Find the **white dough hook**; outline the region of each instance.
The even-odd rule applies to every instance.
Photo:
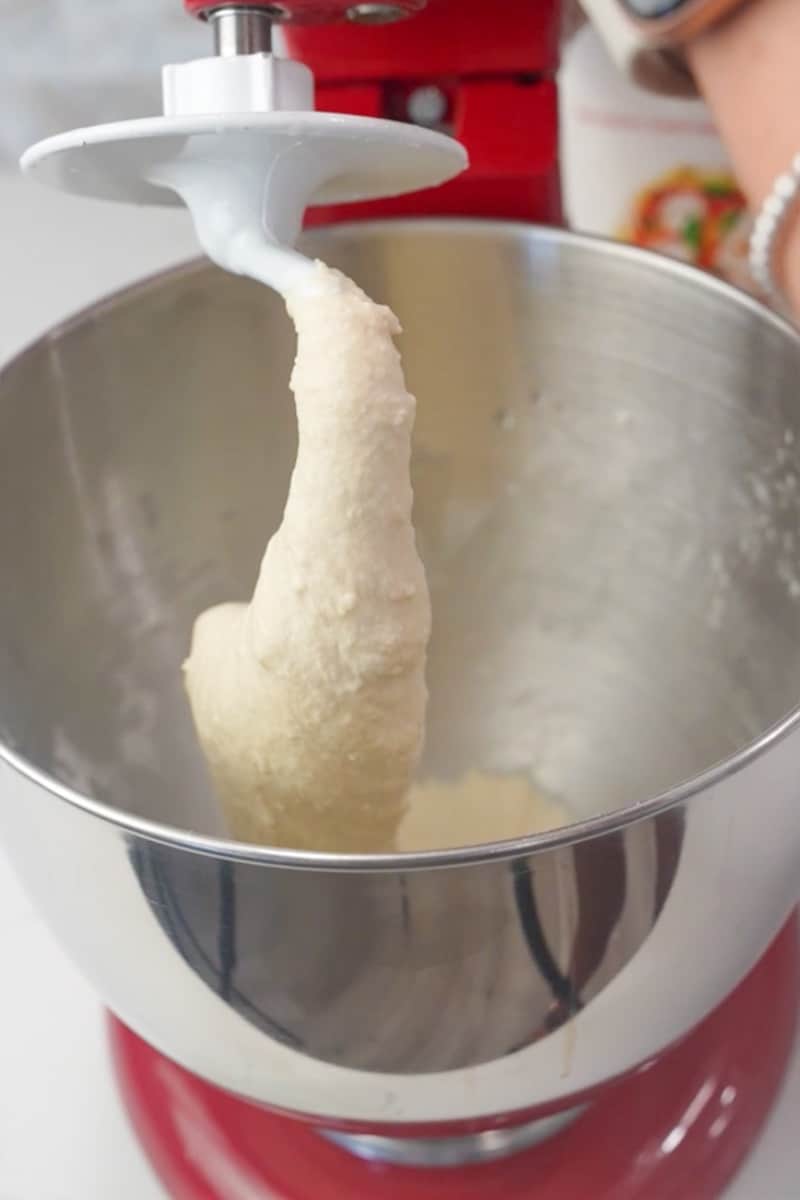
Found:
[[[254,277],[283,293],[297,285],[309,262],[293,248],[308,204],[334,204],[392,196],[443,183],[467,167],[466,150],[452,137],[399,122],[313,111],[313,76],[304,65],[266,52],[230,53],[217,28],[217,56],[162,68],[164,115],[73,130],[39,142],[22,155],[22,170],[45,183],[74,194],[138,204],[186,204],[192,213],[199,241],[210,258],[229,271]]]

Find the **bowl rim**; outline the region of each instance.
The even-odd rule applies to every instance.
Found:
[[[495,842],[437,850],[375,854],[296,850],[258,845],[196,833],[116,809],[55,779],[0,740],[0,762],[49,795],[138,838],[203,856],[288,869],[334,872],[372,872],[454,868],[532,856],[611,834],[684,803],[737,774],[800,726],[800,688],[797,703],[788,713],[733,754],[668,789],[615,810],[575,822],[555,830]],[[586,247],[594,253],[633,262],[636,267],[690,283],[751,314],[795,344],[800,353],[800,330],[750,295],[705,272],[658,253],[607,238],[515,220],[443,217],[355,221],[308,229],[302,239],[332,241],[358,234],[406,233],[433,235],[456,226],[467,238],[534,232],[540,245]],[[101,297],[40,335],[0,365],[0,382],[34,355],[78,329],[168,283],[218,269],[201,257],[158,271]]]

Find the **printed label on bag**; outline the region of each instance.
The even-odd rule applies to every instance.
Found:
[[[638,191],[616,236],[641,247],[652,249],[711,272],[737,286],[752,292],[754,288],[748,265],[748,244],[752,223],[745,198],[732,175],[725,171],[710,171],[683,165],[656,178]]]

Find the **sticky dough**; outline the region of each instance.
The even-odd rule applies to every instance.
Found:
[[[566,823],[563,809],[540,795],[525,776],[490,776],[473,771],[463,779],[410,785],[423,743],[426,703],[425,660],[431,622],[428,590],[413,531],[409,461],[415,401],[407,392],[394,338],[400,328],[391,311],[371,301],[345,276],[317,263],[312,287],[289,297],[286,305],[298,331],[297,355],[291,382],[296,402],[299,449],[282,523],[267,548],[251,603],[216,606],[198,617],[184,675],[199,738],[232,833],[241,840],[285,847],[356,852],[436,849],[522,836]]]
[[[431,620],[428,590],[411,523],[410,446],[416,401],[407,392],[394,336],[400,332],[396,318],[338,272],[317,263],[311,283],[286,300],[297,331],[297,354],[291,382],[296,404],[299,448],[282,523],[267,548],[251,603],[217,606],[198,617],[184,675],[199,738],[233,835],[244,840],[297,848],[357,851],[390,850],[406,807],[406,795],[422,746],[427,695],[423,671]]]

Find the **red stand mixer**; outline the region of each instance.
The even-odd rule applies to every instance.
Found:
[[[524,949],[539,971],[547,1003],[532,1000],[528,1028],[518,1015],[515,1038],[476,1051],[475,1064],[508,1064],[538,1043],[558,1041],[562,1070],[549,1100],[532,1064],[494,1086],[471,1072],[470,1050],[392,1065],[332,1041],[325,1049],[293,1040],[291,1018],[270,1027],[264,1014],[251,1018],[285,1051],[312,1064],[315,1057],[343,1072],[341,1085],[331,1075],[326,1101],[309,1094],[308,1107],[284,1101],[265,1102],[255,1060],[249,1082],[247,1041],[231,1045],[238,1073],[223,1085],[215,1065],[182,1049],[166,1045],[142,998],[115,1005],[116,985],[103,987],[108,1003],[140,1032],[111,1018],[111,1043],[120,1086],[135,1128],[170,1196],[178,1200],[400,1200],[404,1197],[524,1197],[536,1200],[699,1200],[719,1196],[758,1134],[778,1090],[794,1038],[800,990],[800,960],[794,918],[774,937],[789,908],[783,883],[763,919],[705,994],[683,1003],[680,978],[663,1004],[679,1013],[651,1038],[652,1052],[639,1053],[636,1031],[630,1026],[630,1050],[610,1046],[593,1080],[571,1087],[572,1036],[580,1047],[582,1014],[604,998],[586,987],[599,962],[616,953],[613,933],[636,890],[631,845],[649,864],[648,918],[635,934],[629,917],[618,964],[606,972],[608,983],[663,922],[665,902],[680,871],[695,811],[677,793],[671,802],[620,831],[590,823],[570,846],[550,835],[536,842],[549,858],[461,856],[470,889],[498,888],[497,930],[505,932],[511,911],[524,932]],[[469,151],[469,169],[439,186],[391,198],[316,206],[306,215],[308,228],[361,219],[455,217],[560,225],[556,75],[561,13],[555,0],[506,0],[491,11],[477,0],[395,0],[384,3],[308,0],[209,6],[208,0],[185,0],[190,13],[213,24],[221,57],[267,52],[277,29],[291,56],[312,68],[317,111],[391,120],[452,133]],[[224,851],[197,839],[191,854],[174,857],[170,846],[127,829],[124,851],[160,923],[201,977],[204,970],[220,1003],[244,1006],[235,978],[236,952],[224,943],[236,903],[266,912],[303,908],[300,889],[307,870],[320,871],[322,893],[304,921],[325,923],[321,911],[389,905],[388,874],[380,863],[372,894],[362,874],[328,875],[326,862],[289,863],[276,892],[263,891],[250,849]],[[548,873],[575,875],[575,895],[590,897],[588,916],[581,906],[568,960],[552,950],[557,931],[546,921],[538,888],[549,888]],[[337,1087],[349,1096],[347,1076],[372,1072],[394,1078],[407,1072],[441,1090],[415,1114],[412,1102],[370,1084],[335,1117]],[[191,930],[181,925],[188,895],[200,906],[213,892],[221,912],[217,947],[191,947]],[[439,898],[426,892],[426,861],[408,864],[403,905],[436,908]],[[395,981],[404,970],[425,973],[433,960],[396,957],[387,949]],[[447,1087],[467,1090],[454,1108],[444,1098]],[[475,937],[490,943],[495,935],[477,919]],[[771,947],[748,973],[753,947]],[[627,1017],[613,1036],[625,1041]],[[300,1067],[295,1096],[304,1095]],[[790,876],[788,861],[775,877]],[[536,260],[546,275],[547,254]]]

